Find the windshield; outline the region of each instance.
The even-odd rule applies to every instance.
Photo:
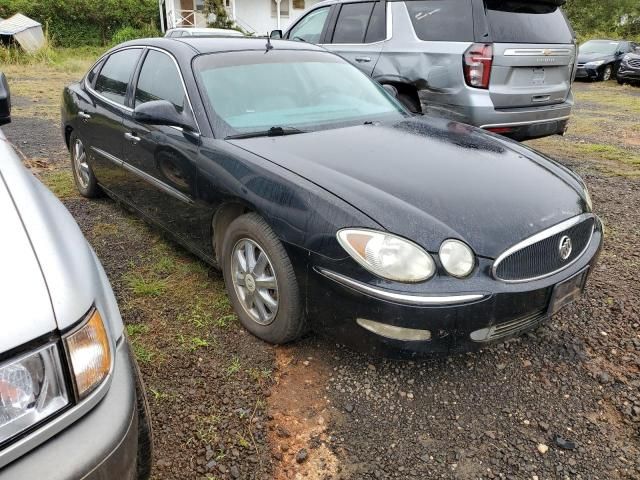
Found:
[[[246,51],[211,54],[198,57],[194,63],[194,69],[201,92],[213,114],[214,130],[223,130],[223,136],[268,130],[272,127],[293,127],[304,131],[323,129],[388,119],[401,119],[409,114],[380,87],[356,68],[339,57],[325,52],[311,51],[274,50],[267,51]]]
[[[579,53],[588,54],[593,53],[604,54],[608,54],[613,55],[617,51],[619,46],[619,42],[601,41],[588,41],[580,46]]]

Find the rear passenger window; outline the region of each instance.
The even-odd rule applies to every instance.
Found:
[[[563,13],[559,7],[553,5],[522,0],[485,0],[489,25],[494,42],[503,43],[516,43],[569,44],[573,43],[573,33]]]
[[[149,50],[141,69],[136,88],[135,95],[135,106],[151,101],[158,100],[166,100],[170,102],[180,111],[184,108],[185,100],[185,92],[176,66],[172,58],[161,52],[154,50]]]
[[[418,39],[425,41],[449,41],[470,42],[474,40],[473,27],[473,21],[471,0],[421,0],[417,1],[409,0],[405,3]]]
[[[117,103],[124,105],[127,90],[130,79],[138,61],[141,49],[125,49],[117,52],[108,57],[97,78],[94,89],[103,96]]]
[[[332,43],[337,44],[353,44],[364,43],[365,35],[373,7],[373,2],[365,2],[359,3],[343,4],[340,11],[336,24],[333,36]]]
[[[370,19],[365,38],[365,43],[369,43],[381,41],[386,38],[386,21],[385,2],[380,1],[375,3],[374,9]]]

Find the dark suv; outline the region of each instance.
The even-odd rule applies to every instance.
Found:
[[[564,133],[573,105],[571,87],[575,69],[576,49],[573,32],[560,6],[564,0],[326,0],[315,5],[284,33],[285,38],[319,44],[343,56],[379,82],[392,85],[397,89],[399,100],[412,111],[434,114],[474,125],[519,139],[524,139]]]

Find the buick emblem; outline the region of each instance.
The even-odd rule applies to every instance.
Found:
[[[571,254],[572,250],[572,242],[570,237],[565,235],[560,239],[559,246],[559,252],[560,256],[563,261],[567,260]]]

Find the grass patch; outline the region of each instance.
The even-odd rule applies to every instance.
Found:
[[[196,336],[191,336],[191,337],[181,334],[178,335],[178,340],[182,348],[191,352],[193,352],[201,348],[210,346],[209,340]]]
[[[241,364],[240,359],[236,356],[234,356],[230,364],[227,368],[227,373],[229,376],[233,375],[237,373],[241,370]]]
[[[159,274],[167,275],[175,271],[176,265],[174,258],[166,254],[162,254],[162,255],[158,257],[152,267],[153,271]]]
[[[149,329],[147,325],[137,323],[135,324],[130,324],[126,325],[126,330],[135,356],[138,361],[142,363],[151,363],[156,356],[152,350],[143,344],[142,337],[148,333]]]
[[[135,295],[142,296],[158,296],[165,292],[166,286],[166,281],[161,279],[147,278],[138,273],[130,273],[125,275],[125,279],[129,287]]]
[[[119,229],[117,225],[109,223],[97,223],[92,229],[92,235],[97,237],[104,236],[111,236],[119,234]]]
[[[71,171],[68,169],[63,170],[59,170],[48,172],[41,174],[40,178],[45,185],[60,199],[68,198],[78,196],[77,192]]]

